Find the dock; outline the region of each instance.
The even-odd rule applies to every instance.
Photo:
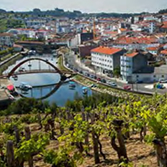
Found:
[[[9,95],[11,94],[7,91],[6,86],[12,84],[12,83],[9,79],[5,78],[0,78],[0,109],[3,108],[3,107],[8,105],[14,100],[12,95]]]

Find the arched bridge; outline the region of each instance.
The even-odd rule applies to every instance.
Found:
[[[12,76],[17,69],[23,64],[32,60],[38,60],[44,62],[49,65],[53,68],[55,72],[59,73],[61,76],[62,78],[63,74],[55,65],[54,65],[47,60],[45,60],[41,58],[31,58],[24,60],[15,66],[7,75],[7,77],[8,77]],[[42,72],[46,71],[47,70],[42,70],[41,68],[41,73]],[[40,72],[40,71],[34,70],[34,72]],[[50,72],[53,72],[53,70],[50,70]],[[26,72],[29,73],[31,72]],[[26,73],[25,71],[24,73]],[[33,73],[33,70],[32,71]],[[49,73],[49,70],[48,71]]]

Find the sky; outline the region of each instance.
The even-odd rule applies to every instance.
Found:
[[[66,10],[64,11],[70,10],[68,11],[79,10],[82,12],[92,13],[95,12],[110,12],[125,13],[129,13],[150,12],[157,12],[161,9],[167,9],[167,0],[90,0],[40,0],[0,0],[0,9],[4,9],[8,11],[31,11],[35,8],[38,8],[42,10],[53,10],[56,8],[60,8]]]

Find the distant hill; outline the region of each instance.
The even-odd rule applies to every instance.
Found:
[[[6,10],[2,9],[0,9],[0,13],[6,13]]]
[[[167,13],[167,9],[163,9],[158,12],[158,13],[162,14]]]
[[[99,13],[82,13],[82,12],[77,10],[71,11],[64,11],[64,9],[55,8],[54,10],[50,10],[42,11],[38,8],[36,8],[31,11],[25,11],[19,12],[15,11],[17,12],[12,11],[12,13],[21,14],[25,14],[39,16],[43,17],[44,16],[49,16],[66,17],[70,18],[81,17],[85,16],[88,17],[118,17],[127,18],[131,16],[139,15],[144,13],[145,12],[141,13],[107,13],[103,12]],[[7,12],[6,11],[2,9],[0,9],[0,14],[2,10],[2,12]],[[9,11],[6,13],[11,13],[11,11]]]

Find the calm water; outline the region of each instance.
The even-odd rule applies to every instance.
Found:
[[[60,79],[60,75],[57,73],[37,73],[35,74],[26,74],[18,75],[18,80],[14,80],[12,77],[10,78],[14,85],[17,87],[22,83],[20,82],[26,82],[31,85],[34,86],[42,86],[40,87],[36,87],[31,90],[24,92],[26,91],[20,91],[18,88],[19,93],[20,93],[24,96],[29,97],[33,97],[39,99],[41,98],[50,102],[51,103],[55,102],[58,106],[64,106],[67,100],[74,100],[76,94],[80,97],[84,97],[82,88],[83,86],[76,83],[75,82],[76,87],[74,89],[70,89],[69,87],[69,83],[63,83],[58,89],[57,87],[57,83],[59,83]],[[39,62],[38,60],[34,60],[30,62],[27,62],[20,67],[26,68],[25,69],[25,70],[34,69],[39,69],[39,67],[42,69],[52,69],[52,67],[49,67],[48,64],[47,64],[43,62]],[[57,66],[57,59],[52,57],[51,55],[44,55],[40,56],[33,56],[35,57],[39,57],[49,61],[56,66]],[[26,59],[29,57],[26,57],[21,60],[17,61],[14,65],[10,66],[4,73],[8,72],[15,66],[24,59]],[[92,93],[91,89],[88,88],[88,95],[91,95]],[[31,64],[31,67],[27,65]],[[45,86],[49,84],[51,86]]]

